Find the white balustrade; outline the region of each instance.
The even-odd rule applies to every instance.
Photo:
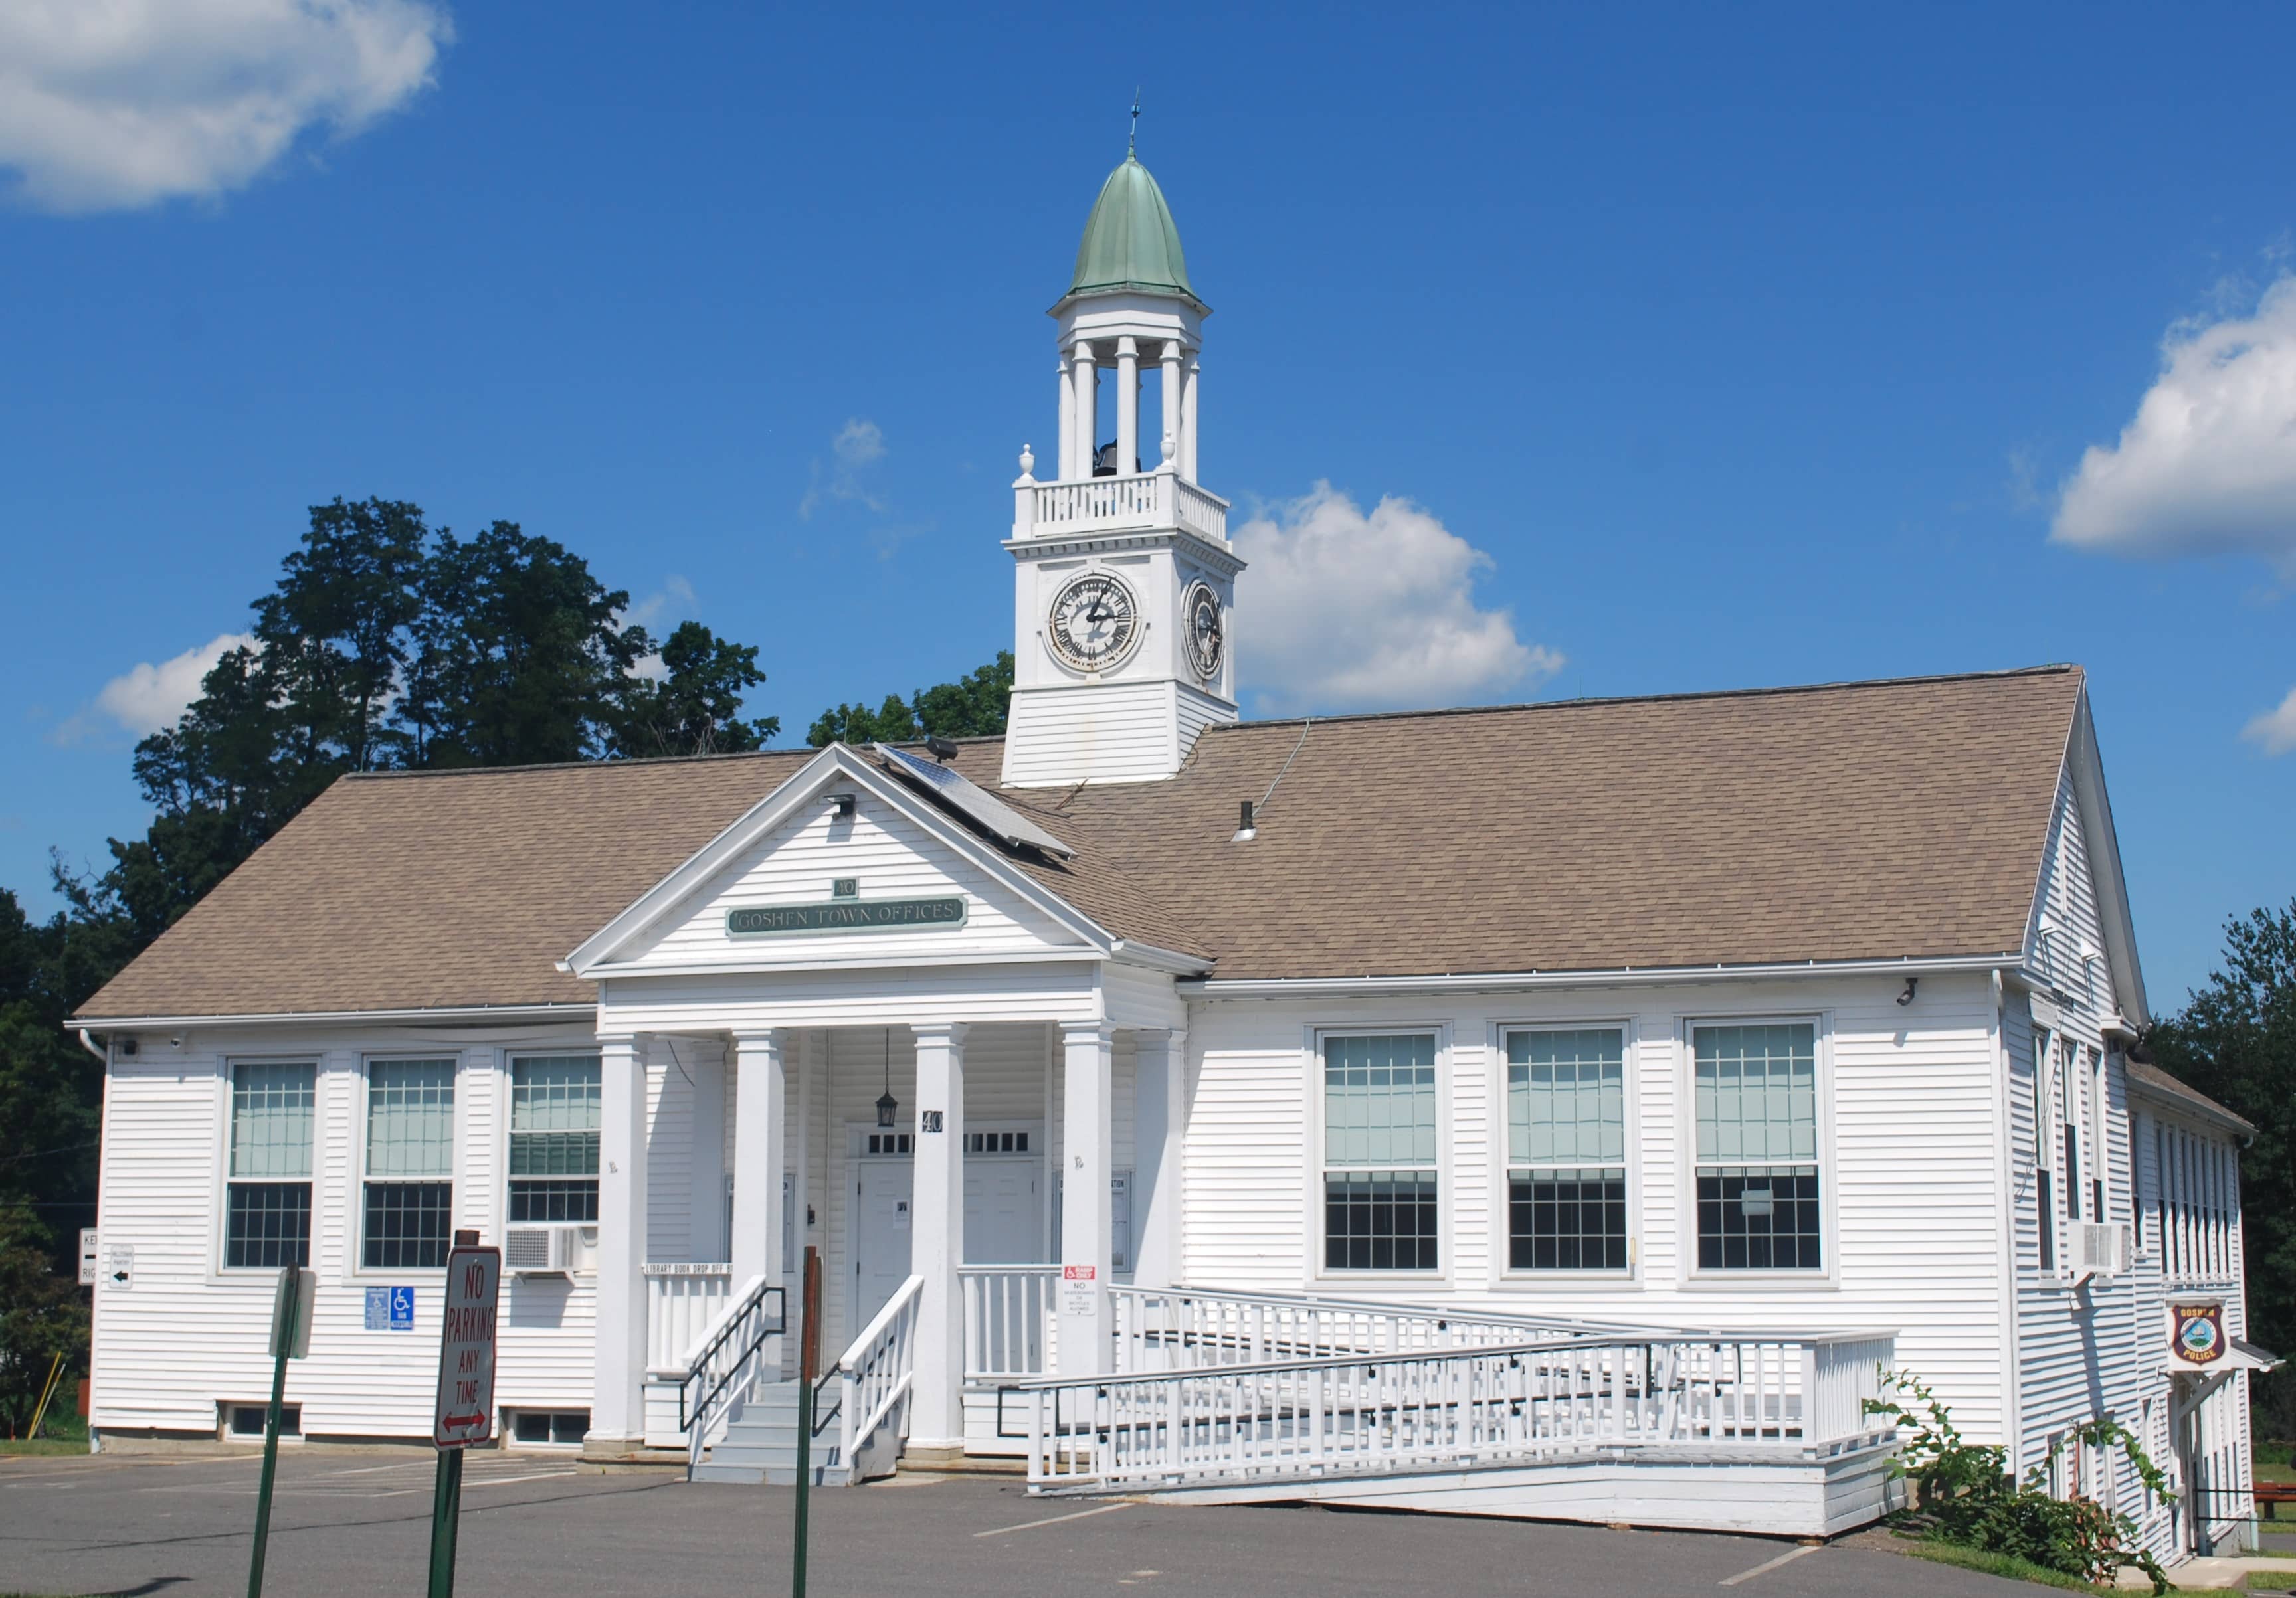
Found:
[[[1226,542],[1227,502],[1171,473],[1160,471],[1050,483],[1025,482],[1017,486],[1015,531],[1017,537],[1051,537],[1093,531],[1182,528],[1209,540]]]
[[[726,1308],[732,1296],[732,1266],[725,1263],[648,1262],[643,1266],[647,1295],[647,1370],[652,1374],[684,1376],[688,1357],[703,1333]]]
[[[1893,1337],[1855,1334],[1835,1337],[1572,1336],[1400,1353],[1283,1358],[1078,1380],[1038,1379],[1021,1384],[1031,1395],[1030,1491],[1107,1491],[1353,1474],[1453,1471],[1648,1447],[1808,1459],[1889,1443],[1894,1435],[1861,1411],[1894,1350]]]
[[[960,1268],[964,1331],[964,1381],[970,1386],[993,1386],[1020,1377],[1042,1374],[1053,1368],[1056,1317],[1053,1312],[1061,1268],[1056,1265],[966,1266]]]

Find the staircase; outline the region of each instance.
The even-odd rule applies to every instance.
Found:
[[[718,1483],[791,1485],[797,1480],[797,1444],[800,1414],[800,1382],[790,1381],[760,1384],[751,1391],[737,1415],[728,1421],[721,1437],[690,1471],[690,1480]],[[841,1435],[832,1423],[826,1436],[816,1436],[808,1452],[812,1486],[844,1486],[853,1479],[849,1463],[839,1456]]]
[[[892,1473],[907,1435],[909,1402],[914,1381],[916,1319],[923,1278],[912,1275],[817,1383],[807,1466],[813,1486],[851,1486]],[[801,1382],[767,1379],[763,1366],[722,1352],[746,1340],[742,1332],[731,1332],[739,1307],[705,1338],[687,1381],[697,1397],[685,1409],[689,1444],[688,1480],[724,1483],[793,1485],[797,1480]],[[711,1370],[726,1372],[712,1381]]]

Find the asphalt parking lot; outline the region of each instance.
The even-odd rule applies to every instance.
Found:
[[[1017,1480],[906,1475],[865,1489],[815,1492],[810,1591],[825,1598],[909,1593],[985,1598],[1130,1592],[1291,1598],[1392,1598],[1392,1594],[1703,1594],[1710,1598],[1999,1594],[2036,1590],[1868,1547],[1553,1524],[1286,1508],[1216,1508],[1029,1498]],[[473,1456],[465,1480],[458,1591],[490,1598],[586,1594],[751,1594],[788,1591],[791,1491],[687,1484],[674,1471],[593,1473],[562,1457],[492,1454]],[[244,1594],[258,1459],[113,1455],[91,1458],[0,1458],[0,1592],[194,1597]],[[420,1594],[425,1577],[433,1463],[426,1453],[293,1452],[283,1457],[265,1590],[273,1594]]]

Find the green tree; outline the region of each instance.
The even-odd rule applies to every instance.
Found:
[[[593,759],[605,754],[627,677],[652,646],[643,628],[620,627],[618,617],[630,603],[627,591],[607,590],[592,574],[586,561],[552,539],[524,533],[518,524],[498,520],[467,542],[441,529],[424,571],[415,657],[398,717],[412,740],[415,765],[432,766],[508,766]]]
[[[611,729],[612,753],[622,758],[739,752],[760,749],[780,731],[777,716],[744,721],[740,716],[744,692],[766,680],[757,663],[758,649],[721,639],[698,621],[682,622],[663,642],[660,651],[660,676],[633,675],[621,690],[621,707]]]
[[[2220,966],[2179,1012],[2159,1022],[2144,1040],[2151,1055],[2164,1068],[2254,1124],[2259,1133],[2240,1156],[2242,1217],[2251,1334],[2260,1344],[2282,1354],[2296,1352],[2296,898],[2283,909],[2260,908],[2226,922]],[[2286,1367],[2262,1379],[2258,1390],[2259,1425],[2281,1438],[2296,1437],[2296,1383]]]
[[[910,742],[929,734],[952,738],[1001,735],[1006,728],[1016,663],[1011,651],[1003,651],[989,662],[956,681],[914,692],[907,701],[891,694],[873,712],[865,703],[840,704],[822,713],[808,728],[808,743],[818,749],[836,741],[857,746],[871,742]]]

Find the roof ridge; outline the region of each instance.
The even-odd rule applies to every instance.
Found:
[[[1988,681],[2078,673],[2085,669],[2075,661],[2019,668],[1744,688],[1702,690],[1510,702],[1494,705],[1443,707],[1418,709],[1307,715],[1213,724],[1204,730],[1205,735],[1253,729],[1339,722],[1381,721],[1550,710],[1565,709],[1808,694],[1972,681]]]
[[[555,771],[620,769],[758,759],[793,756],[809,757],[820,753],[816,749],[791,747],[778,750],[718,751],[703,754],[458,766],[445,766],[414,769],[381,769],[344,773],[337,781],[404,780],[518,774]]]

